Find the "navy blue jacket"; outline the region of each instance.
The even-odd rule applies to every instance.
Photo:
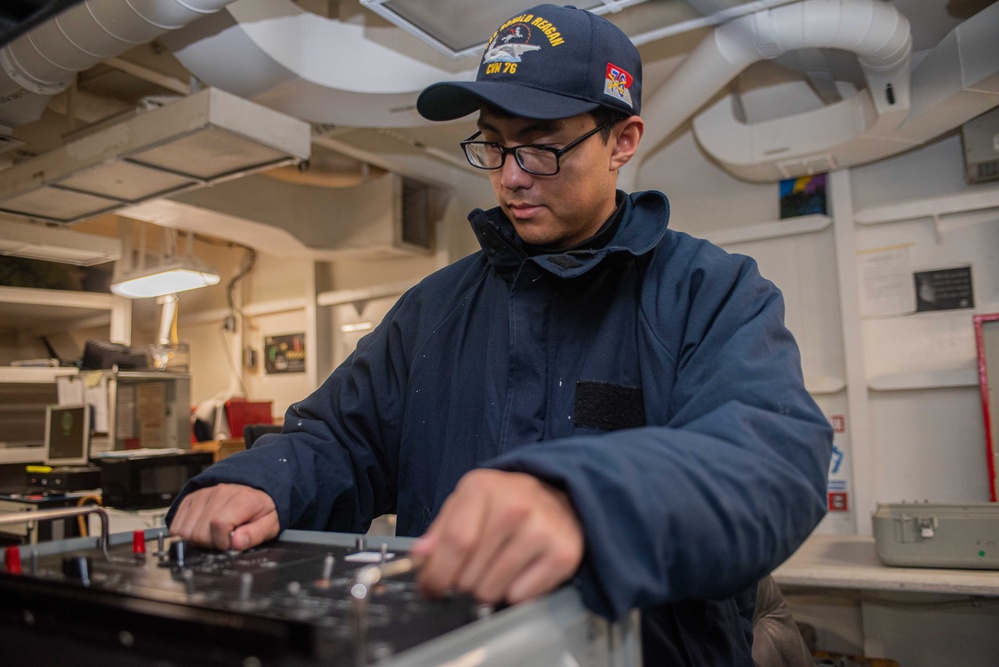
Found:
[[[775,286],[759,276],[755,262],[667,228],[669,204],[660,192],[623,196],[623,213],[613,239],[603,248],[531,256],[499,209],[474,211],[469,218],[483,249],[429,276],[399,299],[388,315],[316,392],[287,410],[283,434],[264,436],[251,450],[228,457],[192,481],[185,491],[221,482],[239,482],[264,490],[275,500],[282,528],[364,532],[374,517],[395,511],[398,534],[416,536],[425,531],[462,474],[477,466],[532,473],[566,490],[584,526],[586,551],[575,583],[589,608],[613,619],[638,606],[643,612],[643,648],[646,665],[749,665],[755,582],[789,556],[823,516],[832,433],[826,420],[803,386],[798,348],[783,322],[783,300]]]

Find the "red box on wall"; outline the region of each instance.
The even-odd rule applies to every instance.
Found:
[[[828,509],[832,512],[845,512],[849,510],[848,501],[848,496],[846,492],[828,492]]]
[[[242,437],[244,426],[251,424],[273,424],[272,401],[252,401],[238,398],[225,401],[226,416],[231,437]]]

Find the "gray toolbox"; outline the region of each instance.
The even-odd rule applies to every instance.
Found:
[[[894,566],[986,569],[999,569],[999,504],[991,503],[965,504],[897,503],[879,505],[872,517],[877,556],[884,564]]]

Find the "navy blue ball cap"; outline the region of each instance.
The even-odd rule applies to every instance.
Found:
[[[418,96],[417,109],[424,118],[437,121],[453,120],[475,112],[486,103],[512,116],[536,119],[554,119],[571,117],[603,106],[619,110],[628,115],[639,115],[641,103],[641,60],[636,47],[622,31],[609,21],[586,10],[545,4],[524,11],[504,22],[490,38],[474,81],[443,82],[430,85]]]

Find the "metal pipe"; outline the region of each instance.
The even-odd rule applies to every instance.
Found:
[[[233,0],[87,0],[70,8],[14,40],[0,49],[0,124],[15,126],[36,120],[41,115],[48,97],[67,89],[75,79],[77,73],[170,31],[184,26],[205,15],[217,12]]]
[[[0,526],[7,525],[40,521],[70,518],[92,514],[97,514],[101,521],[101,533],[98,544],[107,562],[111,560],[108,550],[109,542],[109,522],[107,513],[104,508],[98,506],[90,505],[89,506],[62,508],[24,512],[9,513],[0,515]]]

